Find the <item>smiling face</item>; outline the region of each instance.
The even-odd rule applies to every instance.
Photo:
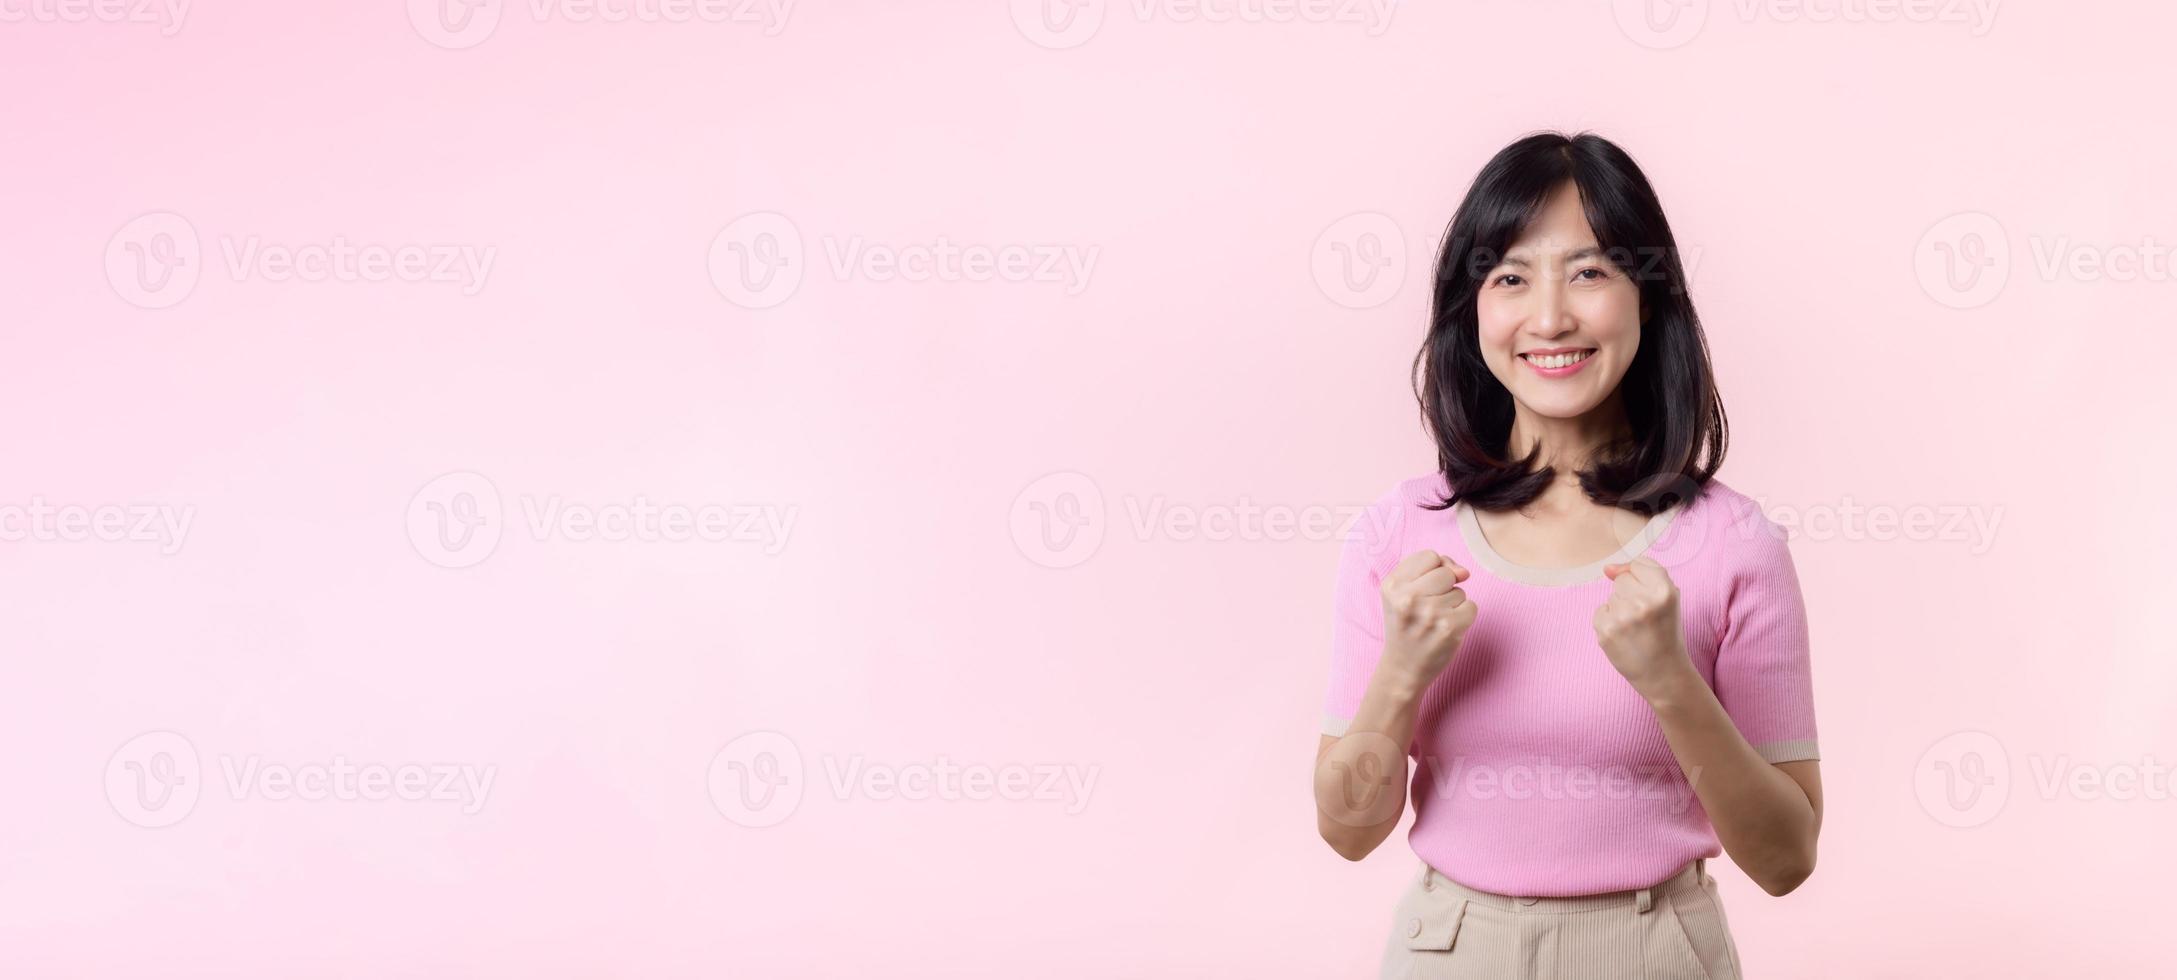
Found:
[[[1594,411],[1613,395],[1638,351],[1641,331],[1640,289],[1628,273],[1607,259],[1586,219],[1577,187],[1568,180],[1550,195],[1540,213],[1484,278],[1476,300],[1480,352],[1491,373],[1508,389],[1521,411],[1553,419],[1575,419]]]

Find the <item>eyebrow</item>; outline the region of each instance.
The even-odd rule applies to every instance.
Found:
[[[1578,249],[1565,255],[1564,260],[1569,262],[1602,255],[1602,249],[1596,245]],[[1526,268],[1530,267],[1530,263],[1524,258],[1513,256],[1507,256],[1499,265],[1515,266]]]

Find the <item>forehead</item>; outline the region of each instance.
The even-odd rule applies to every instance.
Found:
[[[1568,181],[1551,193],[1538,213],[1506,250],[1509,254],[1557,254],[1596,246],[1597,239],[1587,220],[1577,187]]]

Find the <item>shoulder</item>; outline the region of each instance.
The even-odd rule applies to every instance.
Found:
[[[1382,502],[1394,501],[1409,509],[1419,509],[1441,503],[1449,492],[1448,482],[1442,473],[1432,473],[1408,478],[1399,482],[1383,495]]]
[[[1445,477],[1440,473],[1412,477],[1399,481],[1380,493],[1365,509],[1383,515],[1409,517],[1419,513],[1428,513],[1445,499],[1448,487]]]
[[[1448,518],[1449,510],[1435,509],[1445,498],[1449,486],[1440,472],[1403,479],[1384,491],[1370,504],[1362,508],[1349,533],[1349,539],[1383,547],[1396,547],[1409,525]]]
[[[1726,529],[1734,529],[1757,525],[1768,520],[1758,501],[1738,491],[1722,481],[1712,478],[1704,486],[1700,495],[1685,511],[1688,516],[1696,515],[1711,526]]]
[[[1718,565],[1727,573],[1758,572],[1789,564],[1789,533],[1767,515],[1759,501],[1738,491],[1719,480],[1710,479],[1696,499],[1679,517],[1687,526],[1681,536],[1692,538],[1700,556]]]

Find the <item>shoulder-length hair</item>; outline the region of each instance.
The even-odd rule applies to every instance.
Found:
[[[1619,387],[1632,436],[1603,448],[1578,477],[1590,500],[1648,515],[1696,496],[1720,466],[1727,443],[1727,421],[1713,375],[1706,340],[1690,297],[1676,242],[1653,188],[1628,153],[1598,135],[1547,132],[1526,136],[1502,150],[1482,168],[1452,219],[1438,259],[1430,327],[1414,364],[1415,388],[1426,428],[1434,439],[1449,492],[1436,510],[1460,500],[1487,511],[1517,508],[1539,496],[1555,475],[1532,451],[1522,459],[1508,458],[1508,442],[1515,411],[1510,393],[1491,373],[1479,350],[1476,300],[1485,278],[1541,210],[1549,194],[1569,180],[1576,186],[1588,221],[1606,258],[1638,284],[1642,322],[1639,348]]]

